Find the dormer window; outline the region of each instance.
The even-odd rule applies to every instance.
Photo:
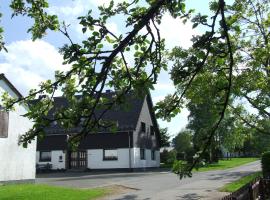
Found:
[[[0,138],[6,138],[8,137],[8,133],[9,117],[9,113],[5,111],[2,108],[1,110],[1,105],[0,108]]]
[[[144,132],[145,134],[146,130],[146,124],[143,122],[141,122],[141,132]]]

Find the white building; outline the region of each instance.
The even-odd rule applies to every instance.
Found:
[[[33,182],[35,178],[35,165],[36,143],[35,141],[30,144],[28,148],[24,148],[18,145],[19,136],[23,134],[27,131],[32,127],[32,123],[27,118],[20,116],[25,113],[27,108],[23,106],[16,105],[15,110],[8,113],[0,109],[0,183],[15,182]],[[0,96],[6,91],[11,97],[18,98],[22,96],[18,91],[8,80],[4,75],[5,74],[0,74]],[[1,107],[1,101],[0,104]]]
[[[160,135],[156,119],[153,110],[152,101],[150,95],[147,95],[143,98],[135,98],[131,95],[127,98],[130,106],[129,110],[117,109],[110,110],[105,114],[104,118],[109,120],[116,121],[118,125],[118,129],[116,133],[110,133],[109,130],[94,134],[89,134],[81,143],[78,149],[75,153],[68,148],[67,139],[67,135],[80,132],[77,128],[67,131],[56,124],[52,125],[46,129],[47,134],[44,140],[38,142],[36,160],[38,165],[44,165],[49,164],[54,170],[61,169],[88,169],[92,170],[101,169],[121,169],[134,170],[159,167],[160,163],[159,143],[160,139]],[[58,107],[66,106],[67,104],[66,100],[62,97],[56,97],[54,100],[55,105],[54,110]],[[107,91],[106,95],[113,95],[112,92]],[[53,116],[53,110],[50,116]]]

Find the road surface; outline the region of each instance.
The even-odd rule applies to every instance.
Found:
[[[127,188],[126,192],[101,199],[104,200],[180,200],[185,199],[189,200],[206,199],[218,199],[225,194],[218,192],[218,189],[227,183],[238,179],[253,172],[260,170],[260,161],[257,161],[238,167],[225,170],[220,170],[194,173],[192,177],[181,180],[174,174],[170,172],[156,172],[134,173],[121,173],[105,174],[73,173],[64,173],[40,175],[36,182],[77,188],[87,188],[108,186],[115,185],[122,186]]]

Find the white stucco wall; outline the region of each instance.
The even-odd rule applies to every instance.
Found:
[[[103,160],[103,149],[92,149],[87,151],[87,158],[88,168],[91,169],[101,169],[120,168],[129,168],[129,149],[127,148],[121,148],[117,149],[118,156],[118,160]]]
[[[156,142],[156,137],[155,135],[151,135],[150,130],[150,126],[153,126],[153,124],[148,106],[146,98],[145,97],[143,105],[138,121],[136,128],[133,135],[133,141],[134,141],[138,140],[135,138],[140,137],[149,137],[154,141],[152,142]],[[160,165],[160,153],[158,149],[156,152],[156,158],[155,160],[151,160],[151,149],[146,149],[145,154],[146,158],[145,160],[141,160],[140,157],[140,148],[136,147],[132,149],[132,166],[135,168],[155,167],[159,167]],[[144,122],[146,125],[146,131],[145,133],[141,133],[141,122]]]
[[[26,112],[26,108],[22,106],[17,106],[14,111],[9,112],[9,117],[8,138],[0,138],[0,182],[11,181],[19,181],[24,180],[35,179],[35,163],[36,145],[36,141],[34,141],[28,145],[28,149],[18,145],[19,136],[23,134],[27,131],[32,127],[32,122],[27,119],[27,118],[20,116]],[[5,90],[13,97],[17,97],[12,91],[5,83],[4,81],[0,80],[0,96]]]
[[[151,157],[151,150],[149,149],[145,149],[145,160],[141,160],[140,157],[140,148],[133,148],[132,151],[132,167],[135,168],[140,168],[155,167],[159,167],[160,165],[160,153],[157,149],[155,152],[155,160],[152,160]]]
[[[36,156],[36,163],[39,164],[48,164],[46,163],[52,164],[52,169],[54,170],[65,169],[66,158],[65,154],[66,153],[61,150],[57,150],[59,151],[51,151],[51,162],[40,162],[40,153],[41,152],[37,151]],[[60,156],[62,156],[62,160],[60,160]]]

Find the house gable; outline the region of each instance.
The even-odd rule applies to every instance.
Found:
[[[4,116],[0,117],[1,122],[6,121],[7,125],[8,125],[7,134],[5,137],[0,138],[0,172],[5,172],[0,174],[0,183],[2,182],[7,183],[5,182],[22,181],[33,181],[35,177],[35,159],[36,141],[32,141],[28,148],[24,148],[18,145],[19,137],[30,129],[34,124],[28,119],[22,116],[26,112],[26,108],[20,105],[16,105],[14,112],[13,110],[8,113],[8,116]],[[18,91],[8,80],[3,74],[0,74],[0,96],[6,91],[12,98],[21,98],[22,96]]]
[[[14,98],[22,98],[22,94],[18,91],[10,81],[6,78],[4,74],[0,74],[0,94],[4,92],[8,92],[9,95]]]
[[[160,135],[156,119],[153,110],[153,106],[150,94],[149,94],[144,98],[144,102],[139,116],[137,122],[136,128],[133,134],[134,147],[152,149],[159,149],[159,141]],[[142,130],[142,122],[144,127],[145,125],[145,131]],[[155,134],[151,134],[151,130],[153,127],[154,133]]]

